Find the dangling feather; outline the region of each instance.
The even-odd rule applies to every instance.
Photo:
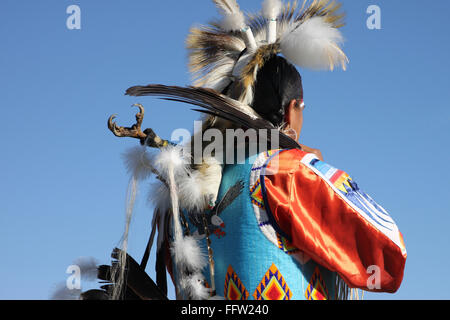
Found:
[[[262,129],[271,130],[276,129],[272,124],[258,115],[252,108],[241,103],[226,96],[221,95],[214,91],[202,88],[166,86],[162,85],[150,85],[146,86],[139,86],[133,87],[127,90],[126,94],[132,96],[158,96],[163,99],[181,102],[198,106],[207,110],[194,110],[223,118],[246,128],[258,130]],[[299,149],[300,147],[298,143],[278,130],[278,137],[281,148],[294,149]]]

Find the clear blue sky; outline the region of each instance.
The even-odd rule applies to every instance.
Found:
[[[124,90],[133,85],[153,83],[189,85],[184,44],[189,27],[196,23],[205,23],[218,14],[211,1],[95,0],[49,0],[43,1],[1,0],[0,5],[0,241],[2,245],[0,299],[48,299],[54,286],[66,279],[65,269],[79,256],[90,256],[108,264],[110,252],[120,239],[124,225],[125,191],[129,180],[120,155],[136,141],[116,139],[106,128],[106,119],[117,112],[120,123],[131,124],[135,113],[130,107],[133,103],[142,102],[148,111],[144,124],[167,138],[174,128],[190,128],[198,115],[184,105],[147,98],[137,99],[124,96]],[[404,235],[408,256],[403,284],[397,294],[366,294],[367,299],[449,299],[450,225],[449,163],[450,93],[449,87],[450,59],[448,15],[450,4],[447,0],[431,1],[343,0],[348,25],[342,29],[346,39],[345,50],[351,62],[346,72],[310,72],[302,70],[307,106],[302,143],[321,149],[326,161],[350,173],[361,187],[389,211]],[[145,203],[146,190],[144,185],[140,194],[131,232],[130,253],[140,261],[148,237],[152,211]],[[368,30],[366,8],[372,4],[380,5],[382,15],[382,30]],[[81,7],[81,30],[68,30],[66,8],[73,3]],[[240,3],[245,10],[259,10],[261,0],[247,0]],[[151,261],[148,272],[154,275]]]

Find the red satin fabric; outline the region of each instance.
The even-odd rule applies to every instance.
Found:
[[[267,172],[271,172],[272,163],[276,163],[278,173],[273,175],[265,175],[265,181],[267,201],[273,216],[279,227],[292,238],[293,245],[307,254],[318,263],[331,271],[337,272],[350,287],[379,292],[396,292],[402,281],[406,258],[402,253],[400,248],[363,218],[332,189],[324,180],[305,165],[299,161],[307,154],[299,150],[282,151],[268,166]],[[378,266],[381,271],[380,275],[381,289],[368,289],[368,280],[374,273],[368,273],[368,268],[373,265]]]

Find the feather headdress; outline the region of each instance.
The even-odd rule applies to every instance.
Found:
[[[348,60],[345,54],[340,47],[343,41],[343,37],[338,29],[343,26],[344,14],[338,13],[341,5],[335,1],[325,0],[304,1],[300,8],[296,2],[283,4],[281,0],[264,0],[261,13],[244,15],[235,0],[213,0],[224,17],[221,21],[212,22],[209,26],[193,27],[186,41],[189,52],[189,65],[194,81],[193,86],[211,88],[221,93],[232,84],[234,89],[233,98],[250,105],[253,100],[253,89],[258,71],[271,56],[281,53],[287,60],[301,68],[306,68],[316,70],[332,70],[339,66],[345,70]]]

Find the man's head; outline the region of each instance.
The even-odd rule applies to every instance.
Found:
[[[279,56],[272,56],[258,72],[254,90],[254,99],[252,105],[253,109],[257,112],[264,118],[276,126],[281,127],[291,136],[297,140],[300,135],[303,123],[303,95],[302,80],[300,75],[296,68],[285,59]]]

